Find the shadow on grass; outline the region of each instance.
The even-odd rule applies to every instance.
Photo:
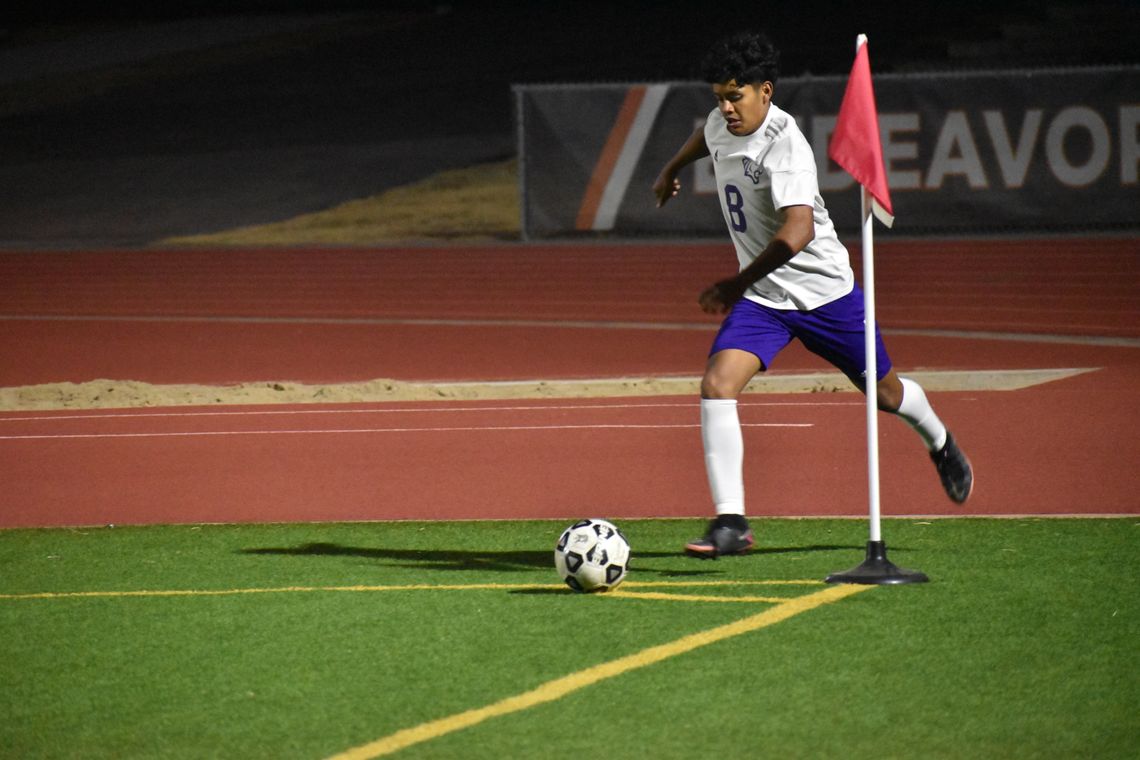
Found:
[[[751,554],[756,555],[783,554],[790,554],[814,552],[841,551],[853,550],[856,551],[862,551],[865,547],[854,545],[817,545],[781,547],[762,547],[754,548]]]
[[[321,556],[342,556],[389,561],[430,570],[491,570],[505,572],[515,572],[553,565],[553,551],[500,551],[435,550],[392,549],[346,546],[328,543],[310,543],[294,547],[242,549],[240,553],[260,555]]]
[[[354,557],[391,562],[428,570],[455,571],[484,570],[503,572],[516,572],[553,567],[553,551],[499,551],[388,549],[383,548],[346,546],[332,543],[308,543],[293,547],[246,548],[239,551],[244,554],[324,557]],[[670,568],[648,568],[641,565],[641,560],[684,557],[681,551],[675,552],[634,552],[633,565],[639,572],[675,577],[707,575],[718,572],[717,563],[698,560],[685,560],[695,564],[684,569]],[[830,545],[810,545],[799,547],[761,548],[754,551],[752,556],[777,554],[845,550],[859,551],[863,547]]]
[[[484,570],[504,572],[520,572],[538,568],[545,569],[553,567],[553,550],[533,551],[416,550],[412,549],[393,549],[347,546],[329,543],[311,543],[293,547],[274,547],[241,549],[241,553],[254,555],[321,556],[355,557],[397,563],[404,566],[432,570],[455,571]],[[679,553],[647,552],[636,552],[634,559],[676,558]],[[700,571],[668,571],[648,569],[644,571],[676,575],[689,574],[704,574]]]

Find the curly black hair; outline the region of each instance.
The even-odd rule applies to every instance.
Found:
[[[776,84],[779,71],[779,52],[765,34],[754,32],[740,32],[719,40],[707,52],[700,66],[702,75],[707,83],[720,84],[734,79],[738,85],[761,83],[766,80]]]

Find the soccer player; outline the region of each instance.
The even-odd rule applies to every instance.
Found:
[[[755,374],[767,369],[779,351],[794,338],[841,370],[861,390],[865,392],[864,303],[844,246],[840,243],[820,195],[813,152],[792,116],[772,102],[778,71],[779,52],[763,34],[737,33],[714,44],[702,62],[702,73],[718,105],[664,167],[652,186],[660,208],[682,189],[677,173],[685,166],[708,155],[712,158],[721,207],[739,262],[739,273],[705,288],[698,300],[704,312],[727,314],[712,345],[701,385],[701,425],[706,467],[716,514],[704,536],[685,545],[688,555],[707,558],[746,553],[755,541],[745,514],[743,479],[743,443],[736,399]],[[919,383],[896,375],[876,326],[878,409],[900,416],[925,442],[949,499],[964,503],[971,493],[973,481],[971,465],[929,403]]]

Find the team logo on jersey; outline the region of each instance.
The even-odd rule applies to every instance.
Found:
[[[759,162],[745,156],[742,160],[743,169],[746,176],[752,180],[754,184],[759,184],[762,173],[762,168]]]

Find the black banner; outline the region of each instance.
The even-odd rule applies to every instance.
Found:
[[[897,233],[920,234],[1123,231],[1140,231],[1140,67],[875,76],[874,84]],[[659,170],[715,105],[707,84],[689,82],[647,85],[516,86],[524,234],[530,238],[578,234],[716,236],[724,231],[708,161],[691,166],[683,175],[684,193],[664,210],[656,209],[650,187]],[[778,81],[773,101],[794,115],[814,149],[822,194],[840,231],[858,230],[858,190],[852,179],[827,158],[826,148],[846,82],[844,77],[800,78]]]

